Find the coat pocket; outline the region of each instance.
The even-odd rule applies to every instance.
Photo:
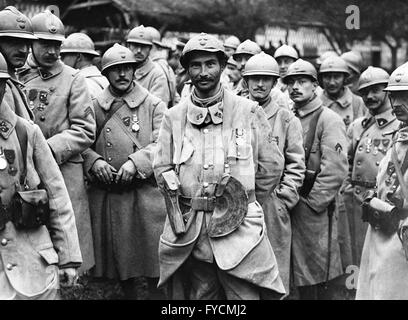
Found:
[[[177,159],[173,159],[173,162],[177,164],[177,163],[181,164],[186,163],[191,159],[195,151],[195,148],[191,141],[186,138],[184,138],[181,152],[179,161],[178,163]]]

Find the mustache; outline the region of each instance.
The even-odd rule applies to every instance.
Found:
[[[378,100],[368,99],[366,103],[368,104],[372,104],[380,102]]]

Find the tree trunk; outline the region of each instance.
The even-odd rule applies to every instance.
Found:
[[[391,64],[392,70],[396,70],[395,69],[397,66],[397,52],[399,47],[397,46],[390,46],[391,52]]]

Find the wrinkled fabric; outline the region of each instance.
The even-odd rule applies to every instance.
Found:
[[[91,184],[89,191],[90,206],[94,237],[96,265],[94,269],[94,275],[99,277],[118,278],[122,280],[140,276],[155,277],[159,276],[158,255],[159,236],[162,232],[166,215],[166,210],[163,196],[158,189],[154,179],[152,167],[153,155],[163,113],[167,106],[158,98],[152,95],[145,89],[136,83],[132,90],[121,97],[122,105],[111,118],[107,121],[94,145],[83,154],[85,171],[88,175],[96,160],[103,159],[119,171],[120,167],[128,160],[132,160],[140,174],[136,184],[121,193],[111,192],[100,187],[95,183]],[[98,127],[105,120],[106,112],[110,110],[116,98],[108,88],[94,100]],[[132,119],[135,114],[138,118],[140,129],[137,133],[132,131]],[[134,135],[140,141],[142,148],[137,147],[127,134]],[[119,125],[118,121],[123,122],[124,128]]]
[[[81,153],[93,143],[96,129],[94,112],[91,98],[84,79],[77,70],[65,65],[59,59],[51,69],[44,69],[38,66],[32,55],[29,55],[26,66],[21,69],[18,74],[19,80],[24,83],[27,96],[35,116],[35,121],[42,131],[63,175],[74,210],[81,249],[84,260],[79,273],[89,270],[94,264],[93,242],[88,199],[86,191],[83,170],[83,160]]]
[[[312,188],[307,197],[300,197],[300,201],[291,212],[292,222],[292,254],[294,273],[294,282],[296,286],[305,286],[317,284],[326,281],[328,250],[328,206],[335,198],[347,174],[348,167],[347,156],[347,143],[344,123],[337,114],[324,107],[316,126],[315,137],[312,145],[309,159],[306,165],[306,171],[319,171]],[[337,228],[338,215],[335,211],[332,222],[331,250],[329,280],[342,274],[342,269]],[[321,100],[317,96],[306,105],[296,110],[301,122],[303,130],[303,136],[306,137],[309,130],[313,130],[310,126],[312,116],[322,105]]]
[[[383,113],[376,115],[372,121],[372,125],[366,129],[367,123],[371,117],[367,117],[359,118],[351,124],[347,132],[347,135],[350,142],[348,151],[350,165],[349,176],[346,183],[343,196],[346,207],[350,231],[350,242],[352,250],[352,265],[359,266],[368,223],[362,221],[362,202],[364,193],[369,189],[373,189],[376,182],[376,178],[380,163],[391,145],[392,139],[392,135],[384,135],[384,134],[397,130],[400,123],[392,113],[391,108]],[[368,183],[374,185],[370,188],[360,185],[353,185],[352,181],[359,183]]]
[[[357,300],[408,300],[408,262],[403,249],[401,241],[397,233],[387,236],[382,233],[381,230],[375,230],[369,225],[366,235],[363,248],[359,273],[356,296]],[[389,149],[386,155],[380,162],[377,178],[377,197],[382,200],[387,201],[392,194],[399,202],[403,203],[403,209],[407,208],[407,201],[404,197],[399,185],[395,190],[393,186],[397,178],[391,157],[391,153],[392,149]],[[397,153],[397,158],[401,166],[405,156],[408,151],[408,128],[404,127],[394,136]],[[408,218],[400,222],[400,226],[408,226]],[[408,172],[404,173],[404,183],[408,184]]]
[[[214,106],[219,110],[213,113],[214,117],[222,120],[202,126],[195,125],[187,119],[201,119],[203,109],[193,105],[190,99],[186,99],[165,113],[159,134],[157,150],[153,165],[155,174],[159,187],[163,189],[162,173],[175,168],[179,164],[179,177],[181,184],[181,193],[185,196],[192,197],[198,195],[212,195],[216,184],[224,172],[225,167],[224,156],[225,151],[229,161],[228,168],[232,176],[239,180],[249,195],[255,191],[255,174],[259,175],[259,183],[277,183],[282,175],[284,159],[272,136],[268,122],[262,109],[253,102],[236,96],[225,89],[222,103]],[[165,285],[193,252],[203,261],[208,262],[216,261],[219,268],[236,277],[258,286],[270,289],[281,293],[285,292],[278,270],[275,257],[267,237],[262,209],[256,201],[248,204],[248,213],[240,227],[228,235],[217,239],[206,237],[206,226],[209,221],[203,211],[190,210],[187,233],[178,238],[173,232],[167,218],[159,247],[160,271],[160,285]],[[237,132],[241,134],[242,140],[236,144]],[[276,168],[273,172],[267,171],[266,168]]]
[[[20,295],[28,298],[40,295],[50,289],[58,276],[58,266],[62,267],[69,264],[73,267],[78,267],[82,262],[74,214],[71,202],[60,171],[38,126],[30,122],[20,119],[27,131],[27,184],[30,190],[38,189],[39,185],[47,191],[50,210],[50,219],[48,225],[32,229],[17,229],[12,222],[7,222],[4,229],[0,231],[1,244],[0,249],[0,299],[10,299]],[[21,190],[19,179],[24,164],[15,128],[17,117],[4,100],[0,107],[0,124],[2,128],[0,132],[0,148],[14,153],[14,159],[9,156],[6,168],[0,171],[0,200],[3,205],[8,205],[16,191]]]

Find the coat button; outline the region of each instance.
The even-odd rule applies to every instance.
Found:
[[[45,116],[40,116],[40,121],[45,121]]]
[[[106,130],[106,132],[110,132],[112,130],[108,127]]]
[[[107,162],[109,162],[113,161],[112,160],[111,156],[110,158],[109,156],[107,160],[109,161]]]
[[[211,161],[209,161],[208,164],[209,166],[213,166],[213,162]]]
[[[359,188],[355,188],[357,189],[355,190],[356,194],[360,194],[361,190]]]
[[[203,185],[204,188],[206,188],[210,185],[209,184],[208,182],[204,182]]]
[[[380,162],[378,160],[376,163],[376,166],[379,166]]]
[[[224,165],[225,168],[229,168],[229,164],[227,163],[225,164]]]
[[[361,161],[357,161],[357,165],[360,166],[361,165]]]
[[[210,131],[206,128],[203,130],[204,134],[206,134]]]
[[[358,150],[361,151],[363,150],[363,146],[359,146]]]
[[[10,271],[13,269],[13,265],[9,263],[6,265],[6,269]]]
[[[6,246],[8,242],[7,239],[3,238],[1,241],[1,245],[4,246]]]
[[[204,164],[203,168],[206,169],[210,168],[209,167],[209,165],[208,164]]]
[[[111,147],[112,145],[109,141],[107,144],[107,147]]]

